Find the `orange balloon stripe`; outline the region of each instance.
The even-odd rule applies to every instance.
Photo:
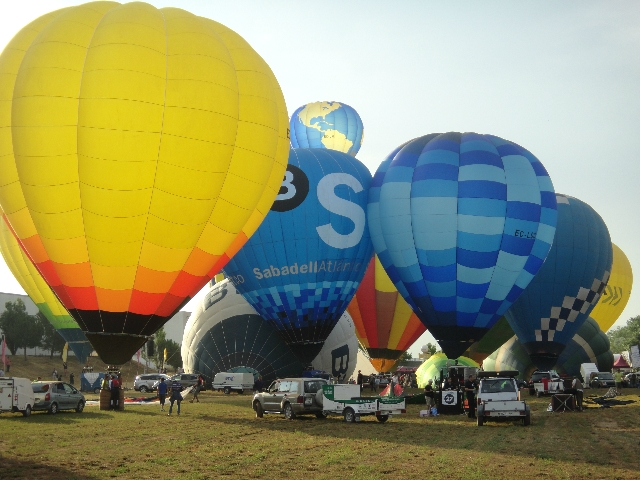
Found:
[[[134,290],[150,293],[159,293],[163,294],[168,291],[176,280],[179,273],[178,271],[170,272],[159,271],[147,268],[139,264],[134,284]]]
[[[206,266],[212,264],[217,260],[215,256],[210,254],[196,247],[195,247],[190,254],[182,270],[191,275],[198,277],[206,277],[210,269]]]
[[[132,292],[131,300],[128,311],[132,313],[147,315],[152,315],[157,311],[165,297],[165,294],[159,293],[151,293],[139,291],[134,289]]]
[[[362,317],[359,309],[357,296],[354,296],[347,309],[354,323],[357,338],[365,347],[369,347],[369,343],[366,335]]]
[[[422,322],[418,318],[414,313],[412,313],[405,330],[398,343],[395,347],[395,349],[403,351],[410,347],[426,330],[426,328]]]
[[[70,300],[71,305],[63,303],[68,309],[91,310],[98,310],[98,302],[94,286],[88,287],[74,287],[64,286]]]
[[[358,289],[355,296],[358,298],[358,304],[365,331],[365,335],[368,340],[369,348],[376,348],[380,347],[378,333],[378,316],[376,300],[375,281],[375,268],[374,259],[372,258]]]
[[[97,287],[96,289],[96,293],[98,300],[99,309],[103,311],[115,312],[124,311],[128,311],[132,294],[132,290],[114,290]]]
[[[183,298],[193,296],[193,290],[199,291],[202,287],[203,284],[210,280],[208,276],[195,276],[183,270],[178,275],[174,283],[168,291],[168,293],[177,296],[182,296]]]

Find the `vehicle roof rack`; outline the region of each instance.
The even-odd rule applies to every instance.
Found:
[[[503,371],[481,371],[477,373],[477,378],[503,377],[515,377],[519,376],[520,372],[516,370],[507,370]]]

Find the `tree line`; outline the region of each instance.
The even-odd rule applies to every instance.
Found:
[[[640,315],[629,319],[626,325],[615,329],[609,330],[606,334],[610,342],[610,348],[612,353],[621,353],[624,351],[629,350],[631,346],[640,344]]]
[[[166,334],[162,326],[154,335],[153,343],[154,345],[152,354],[149,354],[147,345],[142,350],[142,358],[151,360],[158,368],[168,365],[176,369],[183,366],[183,363],[181,355],[181,345],[170,339],[166,338]],[[167,358],[165,363],[164,359],[164,351],[166,347],[167,353]]]
[[[16,355],[19,349],[24,349],[24,355],[26,359],[26,348],[40,348],[49,352],[52,359],[55,352],[61,353],[66,342],[59,334],[43,314],[39,312],[35,315],[28,315],[25,304],[20,298],[15,301],[5,303],[5,310],[0,316],[0,329],[3,333],[6,340],[6,345],[12,355]]]

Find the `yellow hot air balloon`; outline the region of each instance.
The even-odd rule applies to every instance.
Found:
[[[0,253],[12,274],[41,312],[69,345],[80,363],[83,364],[93,349],[77,323],[70,315],[54,294],[19,244],[4,214],[0,208]]]
[[[611,275],[607,285],[599,301],[590,314],[590,317],[596,321],[603,332],[607,332],[620,316],[627,304],[631,294],[633,279],[633,275],[631,265],[625,253],[616,245],[612,243],[613,253],[613,259]]]
[[[143,3],[94,2],[45,14],[21,30],[0,55],[0,202],[16,234],[50,286],[78,322],[105,363],[122,364],[235,254],[263,220],[280,188],[289,152],[288,119],[282,92],[269,66],[239,35],[219,23],[176,8],[159,8]]]
[[[361,283],[347,309],[354,322],[357,338],[364,347],[374,368],[380,372],[387,372],[391,370],[401,356],[427,329],[413,312],[411,308],[398,292],[382,266],[377,256],[373,256]]]

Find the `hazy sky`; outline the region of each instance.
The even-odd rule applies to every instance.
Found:
[[[557,192],[572,195],[590,204],[604,218],[614,242],[627,254],[634,269],[640,265],[640,194],[638,190],[640,135],[640,2],[632,1],[409,1],[176,1],[148,1],[157,7],[176,6],[223,23],[240,34],[265,58],[281,84],[290,114],[301,104],[319,100],[340,101],[353,106],[363,119],[366,139],[357,157],[373,172],[391,150],[411,138],[434,132],[472,131],[497,135],[524,146],[540,159],[549,172]],[[51,10],[78,3],[77,1],[2,1],[0,48],[26,23]],[[5,266],[0,265],[0,291],[24,293]],[[632,297],[617,325],[640,313],[640,294]],[[426,340],[420,339],[411,350],[415,354]]]

